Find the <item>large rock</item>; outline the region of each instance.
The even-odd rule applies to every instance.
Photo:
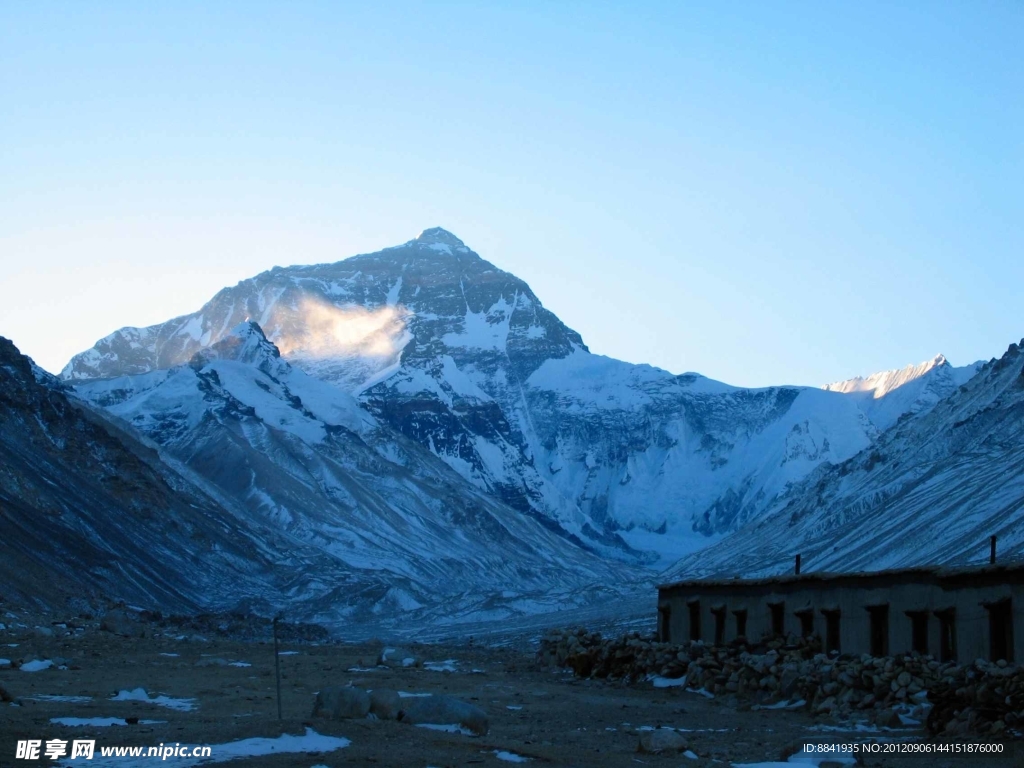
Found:
[[[637,751],[651,754],[683,752],[688,749],[687,742],[679,733],[671,729],[658,728],[657,730],[641,731]]]
[[[5,703],[14,701],[14,698],[4,686],[0,683],[0,701]]]
[[[377,662],[380,665],[391,667],[409,667],[422,665],[422,659],[410,650],[406,648],[385,647],[379,656]]]
[[[447,695],[434,695],[426,697],[407,698],[403,700],[403,707],[396,719],[410,724],[459,725],[478,735],[485,735],[489,729],[489,721],[486,712],[475,705]]]
[[[370,695],[364,690],[349,686],[326,686],[317,693],[312,713],[312,717],[322,717],[336,720],[365,718],[369,713],[371,704]]]
[[[100,629],[124,637],[145,637],[145,630],[143,626],[137,622],[131,619],[125,611],[118,609],[114,609],[106,613],[102,619],[100,625]]]
[[[370,713],[383,720],[392,720],[397,719],[399,713],[401,712],[404,700],[395,690],[382,690],[374,689],[370,694]]]

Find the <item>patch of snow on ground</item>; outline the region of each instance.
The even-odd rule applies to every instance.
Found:
[[[433,696],[429,693],[414,693],[403,691],[398,691],[399,698],[423,698]]]
[[[455,733],[468,736],[474,736],[475,734],[467,728],[457,724],[416,724],[417,727],[450,733]]]
[[[277,654],[280,656],[284,656],[297,655],[300,653],[297,651],[282,651]]]
[[[185,712],[192,711],[196,706],[195,699],[177,699],[162,694],[151,698],[144,689],[140,687],[130,691],[126,690],[119,691],[117,695],[111,698],[111,701],[138,701]]]
[[[801,708],[806,705],[806,700],[800,699],[794,702],[791,702],[787,700],[780,701],[769,705],[761,705],[759,709],[766,710],[793,709]]]
[[[685,686],[686,680],[685,676],[678,678],[668,678],[655,676],[655,677],[651,678],[654,688],[664,688]]]
[[[179,657],[179,653],[169,653],[163,652],[158,655],[165,657]]]
[[[844,765],[856,765],[857,761],[853,756],[838,754],[811,754],[804,752],[799,752],[790,756],[786,762],[772,761],[757,763],[733,763],[733,768],[790,768],[794,765],[809,766],[817,766],[826,762]]]
[[[253,666],[249,663],[240,661],[229,662],[229,666],[238,667],[249,667]]]
[[[49,660],[42,661],[40,660],[33,660],[20,666],[21,671],[26,672],[35,672],[45,670],[50,668],[53,666],[53,662]]]
[[[502,750],[494,750],[493,753],[498,760],[515,763],[523,763],[528,762],[530,758],[523,757],[514,753]]]
[[[240,758],[279,754],[312,753],[330,752],[348,747],[351,743],[350,739],[319,734],[311,728],[307,727],[303,736],[284,734],[276,738],[255,737],[218,745],[210,745],[211,756],[204,758],[176,758],[173,764],[179,768],[190,768],[197,765],[228,761]],[[90,763],[91,768],[152,768],[153,762],[152,758],[129,761],[122,757],[112,757],[107,759],[99,758]]]
[[[430,671],[447,672],[456,672],[457,660],[453,659],[448,659],[448,660],[437,662],[425,662],[423,666]]]
[[[127,724],[124,718],[111,718],[96,717],[88,718],[66,717],[50,718],[50,723],[73,727],[78,726],[105,727],[114,726],[125,726]],[[165,723],[168,721],[154,720],[139,720],[137,724],[158,724]]]
[[[26,699],[31,700],[70,703],[87,703],[92,701],[92,697],[88,696],[60,695],[35,695],[25,697]]]

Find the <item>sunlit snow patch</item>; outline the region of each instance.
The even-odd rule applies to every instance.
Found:
[[[403,691],[398,691],[399,698],[424,698],[432,696],[434,694],[426,693],[414,693]]]
[[[179,653],[169,653],[163,652],[158,655],[165,657],[179,657]]]
[[[168,708],[184,712],[192,711],[196,706],[195,699],[176,699],[162,694],[151,698],[144,689],[140,687],[130,691],[122,690],[116,695],[112,697],[110,701],[138,701]]]
[[[238,667],[249,667],[253,666],[249,663],[240,661],[229,662],[229,666]]]
[[[284,656],[297,655],[300,653],[297,651],[281,651],[277,654],[280,656]]]

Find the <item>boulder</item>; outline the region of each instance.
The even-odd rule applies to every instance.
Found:
[[[432,695],[427,697],[406,698],[402,702],[402,709],[397,716],[398,721],[412,724],[459,725],[478,735],[486,735],[489,729],[488,717],[485,711],[475,705],[447,695]]]
[[[638,752],[654,754],[665,753],[679,753],[688,749],[688,745],[682,735],[671,729],[658,728],[658,729],[641,732],[637,749]]]
[[[106,613],[102,619],[100,625],[100,630],[124,637],[145,637],[145,630],[143,626],[131,619],[125,611],[118,609],[114,609]]]
[[[403,700],[397,692],[393,690],[382,690],[374,689],[370,694],[370,712],[378,718],[382,720],[395,720],[402,709]]]
[[[792,697],[796,689],[796,685],[800,675],[797,669],[792,668],[788,669],[784,669],[782,673],[779,685],[779,693],[783,698],[788,699]]]
[[[371,704],[370,695],[364,690],[349,686],[326,686],[317,693],[312,713],[312,717],[322,717],[336,720],[365,718],[369,712]]]
[[[890,708],[880,710],[876,717],[875,722],[879,727],[884,727],[897,728],[902,727],[902,723],[897,712]]]
[[[0,702],[8,703],[14,701],[14,698],[4,686],[0,683]]]

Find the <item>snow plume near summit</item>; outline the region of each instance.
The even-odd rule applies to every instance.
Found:
[[[274,309],[271,325],[275,328],[274,342],[285,357],[296,362],[304,369],[328,373],[346,389],[360,390],[371,379],[377,380],[381,374],[398,366],[402,351],[413,336],[407,326],[412,313],[403,306],[392,304],[371,308],[354,305],[340,307],[317,297],[306,296],[289,306],[278,304]]]

